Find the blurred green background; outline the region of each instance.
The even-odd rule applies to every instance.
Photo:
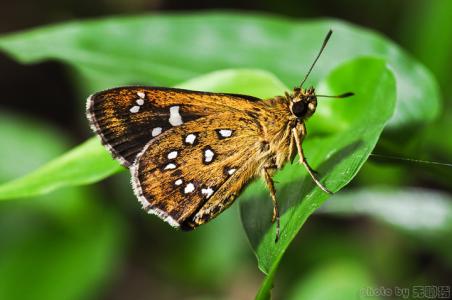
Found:
[[[452,2],[444,0],[366,1],[240,1],[123,1],[26,1],[0,3],[0,33],[5,34],[49,24],[108,16],[127,16],[137,14],[188,13],[201,10],[232,10],[240,14],[251,12],[290,17],[297,21],[329,17],[344,20],[379,32],[404,48],[406,52],[429,68],[439,83],[442,105],[439,116],[427,124],[412,127],[405,131],[385,132],[388,137],[373,152],[385,156],[371,156],[349,186],[336,195],[310,217],[284,256],[275,279],[273,297],[279,299],[428,299],[426,295],[416,297],[416,287],[448,287],[452,285],[452,166],[400,160],[391,157],[413,158],[435,162],[452,163],[452,90],[450,86],[452,63]],[[142,212],[129,186],[129,174],[124,172],[94,185],[60,189],[42,196],[11,201],[0,201],[0,299],[253,299],[264,277],[259,271],[241,223],[237,204],[208,225],[190,233],[175,231],[163,222]],[[63,62],[45,61],[29,65],[21,64],[0,52],[0,183],[22,176],[81,143],[91,136],[82,108],[88,87]],[[398,288],[411,293],[407,298],[395,294]],[[320,44],[323,36],[312,42]],[[300,79],[305,66],[300,66]]]

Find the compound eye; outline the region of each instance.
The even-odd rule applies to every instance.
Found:
[[[294,102],[292,106],[292,111],[294,115],[298,118],[300,118],[304,116],[306,114],[307,110],[307,106],[305,102],[304,101],[300,101],[298,102]]]

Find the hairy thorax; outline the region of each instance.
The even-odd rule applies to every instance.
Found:
[[[284,97],[276,97],[267,101],[263,101],[264,104],[261,112],[260,123],[263,133],[260,140],[261,146],[262,168],[266,168],[273,172],[277,169],[281,169],[286,162],[290,160],[293,146],[291,142],[291,129],[296,123],[296,119],[292,115],[289,108],[289,101]]]

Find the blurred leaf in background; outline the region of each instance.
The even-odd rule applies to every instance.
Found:
[[[365,287],[375,286],[375,282],[373,282],[369,273],[361,264],[347,261],[338,261],[334,262],[328,262],[328,264],[323,264],[316,270],[311,273],[295,285],[293,290],[287,299],[292,300],[312,300],[335,299],[357,299],[364,298],[360,295],[360,291],[365,292]],[[367,299],[384,299],[381,297],[364,297]]]
[[[98,295],[100,290],[106,283],[116,265],[115,260],[122,251],[124,239],[124,229],[121,217],[97,201],[94,190],[85,188],[69,188],[25,201],[0,202],[0,299],[78,299]],[[64,152],[68,147],[68,142],[62,133],[41,122],[9,113],[1,112],[0,121],[0,140],[5,141],[0,148],[1,165],[0,178],[4,181],[22,175]]]
[[[439,82],[444,99],[444,106],[438,119],[430,126],[420,131],[412,143],[416,146],[405,156],[425,159],[452,164],[452,139],[448,138],[452,124],[452,91],[451,87],[452,75],[450,71],[452,58],[452,41],[450,37],[452,33],[452,19],[449,17],[452,11],[452,1],[434,1],[432,2],[423,2],[419,5],[409,7],[409,12],[406,16],[399,31],[400,40],[410,49],[413,54],[431,70]],[[451,192],[452,167],[425,165],[413,168],[419,177],[431,184],[439,181]],[[431,103],[430,97],[425,97],[424,102]]]
[[[385,59],[393,68],[398,84],[398,99],[396,112],[388,128],[398,129],[433,120],[438,113],[439,105],[437,86],[427,69],[414,61],[395,45],[379,35],[340,21],[330,20],[299,22],[288,19],[268,16],[219,13],[199,13],[183,15],[161,15],[112,18],[98,21],[76,22],[33,30],[25,33],[5,36],[0,39],[0,48],[22,62],[36,62],[45,59],[57,59],[69,64],[81,73],[83,87],[90,92],[127,83],[136,83],[171,86],[199,75],[224,68],[259,68],[273,73],[285,84],[290,87],[298,84],[317,53],[320,42],[330,28],[336,32],[322,58],[318,63],[307,85],[316,83],[343,62],[359,56],[371,56]],[[424,102],[425,97],[432,100],[428,103]],[[281,54],[281,58],[275,59],[276,54]]]

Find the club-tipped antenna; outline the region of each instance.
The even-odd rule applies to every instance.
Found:
[[[320,97],[333,98],[346,98],[354,95],[354,93],[352,92],[348,92],[338,95],[316,95],[316,97]]]
[[[317,56],[311,66],[309,70],[305,76],[299,87],[302,88],[303,85],[307,79],[311,72],[317,61],[321,55],[329,40],[333,32],[330,28],[324,40],[321,48]]]

